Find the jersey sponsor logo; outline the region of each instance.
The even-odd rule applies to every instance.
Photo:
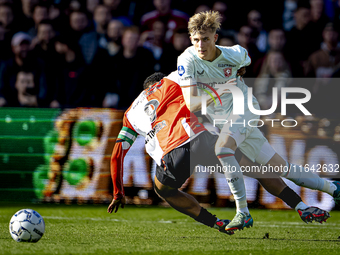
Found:
[[[150,140],[154,138],[157,133],[166,126],[166,123],[164,119],[163,121],[155,125],[155,126],[152,130],[148,132],[145,138],[145,144],[147,144]]]
[[[230,77],[232,74],[232,68],[230,67],[223,69],[225,77]]]
[[[226,67],[236,67],[236,65],[226,64],[218,64],[218,67],[223,67],[221,68]]]
[[[184,66],[180,65],[179,67],[178,65],[178,73],[181,77],[185,72]]]
[[[204,74],[204,70],[203,69],[200,73],[197,69],[197,73],[200,77],[201,76]]]
[[[155,120],[157,116],[156,111],[156,110],[159,105],[159,104],[158,100],[154,99],[150,101],[144,106],[144,112],[149,116],[151,124],[152,123],[155,121]]]

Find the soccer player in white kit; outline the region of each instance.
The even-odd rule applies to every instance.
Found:
[[[340,183],[324,180],[314,173],[287,162],[271,147],[267,140],[256,126],[256,122],[252,121],[250,126],[247,121],[259,119],[258,115],[253,114],[248,108],[247,96],[248,88],[240,76],[245,72],[244,67],[250,65],[251,60],[246,49],[238,45],[231,47],[226,47],[215,45],[218,37],[216,33],[220,26],[220,13],[208,11],[195,14],[189,21],[188,29],[193,46],[186,49],[178,58],[177,68],[181,87],[189,110],[195,112],[202,109],[202,91],[208,91],[212,97],[206,100],[207,107],[206,112],[209,120],[222,130],[215,146],[215,152],[223,167],[232,171],[225,171],[225,175],[236,203],[237,212],[234,218],[226,227],[227,231],[241,230],[245,227],[252,226],[253,220],[248,210],[243,175],[234,154],[237,147],[251,160],[263,165],[280,166],[282,170],[281,176],[286,178],[301,186],[322,191],[332,195],[336,201],[340,199]],[[219,84],[236,85],[242,92],[244,96],[244,115],[233,115],[233,95],[222,88],[217,89]],[[302,203],[295,208],[301,216],[303,210],[313,210],[308,208]],[[256,98],[252,96],[252,104],[254,108],[260,110]],[[216,98],[216,104],[212,103]],[[223,119],[227,121],[216,121]]]

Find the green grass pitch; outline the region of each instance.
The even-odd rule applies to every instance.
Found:
[[[340,254],[340,211],[331,211],[331,218],[325,223],[304,224],[294,210],[281,211],[271,210],[251,210],[255,227],[236,232],[232,237],[200,224],[171,208],[127,206],[116,213],[111,215],[106,212],[106,206],[100,205],[39,205],[35,204],[7,205],[1,204],[0,209],[0,254],[172,254],[274,254]],[[36,210],[44,217],[46,225],[45,234],[38,243],[17,243],[11,238],[8,228],[10,218],[18,209],[29,208]],[[216,208],[209,208],[209,210],[220,218],[232,218],[235,213],[234,209]]]

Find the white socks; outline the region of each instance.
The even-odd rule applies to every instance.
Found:
[[[308,206],[303,202],[302,201],[298,203],[294,209],[297,211],[300,209],[301,210],[307,209],[309,206]]]
[[[326,180],[321,178],[316,174],[311,171],[299,166],[294,164],[291,164],[287,162],[287,166],[289,170],[288,172],[281,173],[281,177],[284,177],[292,181],[296,184],[300,186],[306,187],[312,189],[322,191],[327,193],[333,196],[333,194],[337,187],[332,183]]]
[[[234,197],[237,211],[249,215],[249,211],[247,205],[245,186],[242,172],[240,167],[234,155],[235,152],[231,149],[222,147],[224,148],[216,148],[216,154],[220,161],[223,167],[224,174],[226,178],[231,191]]]
[[[241,212],[247,216],[251,215],[250,214],[248,207],[242,207],[244,208],[240,208],[236,211],[239,212]]]

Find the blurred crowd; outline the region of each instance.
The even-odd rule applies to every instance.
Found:
[[[57,108],[88,107],[109,107],[119,109],[126,109],[140,92],[145,78],[157,70],[166,73],[176,70],[177,57],[191,44],[187,29],[187,22],[192,15],[198,12],[212,10],[220,12],[223,18],[217,44],[227,46],[238,44],[247,49],[253,62],[247,69],[246,78],[253,78],[251,84],[263,110],[271,107],[272,87],[281,88],[287,86],[306,87],[312,94],[310,106],[314,114],[338,106],[336,92],[340,92],[336,79],[329,79],[340,75],[340,46],[339,42],[340,0],[277,0],[273,1],[259,0],[230,1],[174,0],[0,0],[0,106],[51,107]]]

